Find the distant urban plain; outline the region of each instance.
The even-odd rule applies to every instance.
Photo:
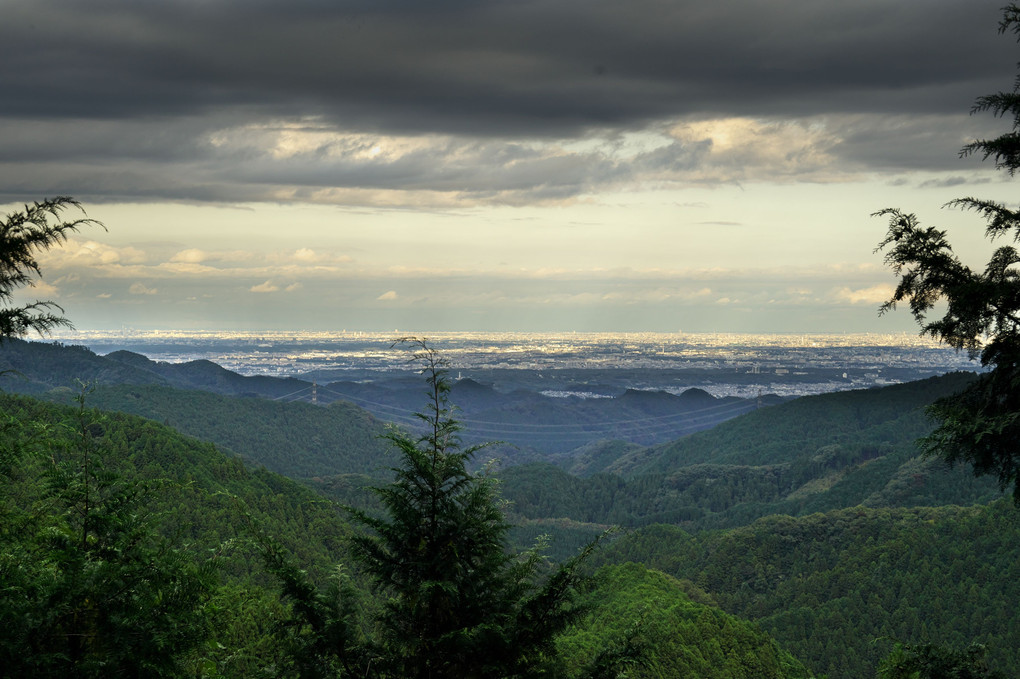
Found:
[[[611,397],[627,389],[681,392],[696,386],[717,397],[732,396],[751,397],[765,393],[794,396],[894,384],[959,370],[979,370],[981,365],[967,355],[912,334],[551,333],[420,333],[395,330],[387,333],[346,332],[104,331],[64,331],[52,338],[63,343],[83,345],[102,355],[116,350],[129,350],[154,360],[175,363],[205,359],[240,374],[296,377],[325,383],[336,380],[365,381],[392,377],[395,372],[410,371],[408,351],[400,349],[399,338],[411,335],[424,337],[448,359],[454,379],[472,378],[504,391],[529,387],[551,396],[590,398]]]

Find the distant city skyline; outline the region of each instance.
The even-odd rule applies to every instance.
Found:
[[[997,34],[1001,2],[988,0],[868,0],[852,3],[656,0],[520,3],[474,0],[429,2],[180,0],[140,3],[123,0],[8,0],[0,24],[0,88],[9,95],[0,99],[0,212],[53,195],[74,195],[108,229],[89,228],[40,258],[44,277],[19,300],[54,299],[79,329],[457,331],[917,332],[908,310],[877,316],[895,281],[874,249],[887,227],[873,212],[896,206],[948,231],[962,259],[980,267],[989,249],[977,216],[941,207],[966,194],[1016,204],[1013,183],[978,158],[957,157],[965,142],[1004,133],[1009,122],[967,113],[976,97],[1013,86],[1018,51],[1014,36]]]

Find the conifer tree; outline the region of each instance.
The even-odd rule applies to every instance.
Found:
[[[986,651],[985,647],[979,644],[973,644],[963,651],[937,644],[924,644],[914,645],[898,643],[879,665],[878,679],[1005,679],[1005,675],[989,667],[985,659]]]
[[[0,219],[0,343],[6,338],[24,336],[30,331],[45,333],[59,326],[67,326],[71,323],[56,311],[62,313],[63,309],[52,301],[37,301],[19,306],[12,304],[15,290],[32,284],[32,277],[41,273],[36,257],[39,252],[65,241],[70,233],[75,232],[85,225],[102,225],[98,222],[83,216],[73,220],[63,220],[62,213],[72,207],[84,212],[79,202],[70,197],[59,196],[24,206],[22,211],[13,212]]]
[[[932,434],[920,441],[926,454],[939,456],[951,463],[968,462],[976,474],[995,475],[1004,491],[1012,484],[1014,501],[1020,505],[1020,376],[1020,254],[1011,244],[996,247],[983,271],[970,268],[955,255],[943,229],[922,226],[915,215],[891,208],[875,214],[890,217],[888,233],[878,249],[888,248],[884,259],[899,279],[894,295],[881,308],[880,313],[895,308],[898,303],[907,303],[922,332],[980,359],[988,370],[960,394],[938,400],[927,410],[939,424]],[[1012,116],[1012,130],[995,139],[975,141],[961,149],[961,155],[979,154],[1012,175],[1020,168],[1020,77],[1010,92],[1001,92],[979,98],[971,112],[991,112],[998,117]],[[985,220],[988,239],[1008,238],[1020,242],[1020,211],[992,201],[969,197],[954,200],[948,205],[978,212]],[[1012,3],[1003,9],[1000,33],[1011,32],[1020,37],[1020,7]],[[946,303],[941,318],[928,317],[940,301]]]
[[[424,339],[406,339],[416,350],[413,355],[428,383],[427,411],[418,414],[426,431],[419,437],[392,430],[388,436],[400,458],[393,483],[374,489],[385,509],[385,517],[351,509],[352,515],[372,532],[354,537],[355,556],[387,600],[381,620],[383,635],[379,645],[392,677],[504,677],[533,676],[537,669],[552,660],[553,638],[580,614],[572,599],[584,579],[578,570],[581,557],[563,565],[542,582],[538,576],[543,560],[537,549],[520,556],[510,552],[508,534],[511,527],[504,515],[492,476],[472,474],[467,466],[483,446],[460,447],[459,428],[447,399],[450,388],[447,362]]]
[[[450,390],[447,361],[423,339],[411,338],[401,341],[414,347],[413,361],[419,365],[429,387],[426,411],[418,414],[425,430],[418,436],[394,429],[387,435],[399,457],[392,482],[372,489],[382,503],[380,514],[347,507],[348,513],[368,531],[352,537],[352,556],[381,599],[381,610],[369,620],[358,620],[353,590],[347,584],[323,593],[270,540],[259,539],[264,562],[283,584],[284,594],[293,606],[294,673],[301,677],[352,676],[386,679],[506,679],[567,676],[554,646],[556,637],[585,613],[576,596],[590,584],[580,566],[597,545],[593,541],[573,559],[553,568],[543,557],[540,545],[520,555],[511,551],[509,529],[493,476],[470,472],[469,464],[484,446],[461,447],[459,427],[447,398]],[[572,676],[611,677],[640,655],[632,643],[622,652],[601,655]],[[365,638],[356,632],[360,627],[370,631]]]

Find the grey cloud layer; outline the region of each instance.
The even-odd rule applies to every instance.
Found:
[[[858,0],[852,3],[811,0],[627,0],[460,0],[419,2],[198,0],[7,0],[0,10],[0,178],[8,193],[64,190],[101,197],[249,200],[312,193],[319,187],[462,192],[476,199],[554,199],[660,172],[690,171],[701,160],[710,137],[686,139],[626,160],[597,151],[552,152],[516,145],[517,140],[565,140],[642,129],[669,121],[717,116],[846,120],[850,126],[821,149],[854,164],[885,169],[940,167],[953,160],[962,115],[976,96],[1010,84],[1016,44],[995,34],[999,0]],[[389,135],[438,135],[453,138],[398,158],[367,160],[338,156],[333,141],[280,158],[255,145],[210,143],[215,134],[281,120],[310,120],[343,132]],[[946,155],[914,143],[933,129],[952,142]],[[889,116],[900,116],[894,127],[879,124]]]
[[[861,0],[844,4],[811,0],[740,0],[721,3],[666,0],[560,0],[403,3],[186,1],[161,2],[21,0],[6,3],[0,35],[3,92],[30,92],[31,96],[4,96],[0,109],[8,115],[75,117],[125,117],[197,112],[228,105],[287,114],[311,112],[337,118],[345,127],[410,131],[568,133],[578,125],[613,125],[693,113],[806,115],[850,110],[954,112],[973,98],[991,69],[1008,72],[1012,61],[1009,40],[994,38],[997,3],[969,0]]]

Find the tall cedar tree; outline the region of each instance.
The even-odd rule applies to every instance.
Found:
[[[922,227],[915,215],[889,208],[875,214],[889,217],[889,231],[877,250],[887,249],[884,259],[900,280],[891,299],[881,307],[880,314],[893,309],[898,303],[907,302],[923,333],[980,358],[982,365],[990,369],[959,394],[938,400],[927,410],[939,426],[920,442],[926,454],[940,456],[951,464],[962,461],[971,464],[975,475],[994,474],[1004,492],[1012,483],[1014,501],[1020,505],[1020,298],[1020,254],[1015,247],[1006,244],[995,249],[983,272],[973,270],[957,259],[943,230]],[[975,141],[961,149],[961,157],[978,153],[1012,175],[1020,168],[1020,76],[1011,91],[980,97],[971,112],[991,112],[998,117],[1013,116],[1012,131],[994,139]],[[986,236],[991,240],[1012,236],[1013,242],[1020,241],[1020,212],[995,202],[969,197],[951,201],[950,206],[977,211],[986,221]],[[1020,7],[1012,3],[1004,9],[999,33],[1012,32],[1020,38]],[[937,302],[944,301],[947,308],[941,318],[928,318]]]
[[[84,217],[71,220],[62,220],[61,214],[72,207],[84,212],[79,203],[70,197],[60,196],[24,206],[23,211],[11,213],[0,219],[0,342],[9,337],[22,337],[30,331],[45,333],[59,326],[70,326],[69,320],[53,311],[64,312],[60,306],[50,301],[37,301],[20,306],[13,306],[13,293],[21,287],[32,284],[32,276],[41,274],[36,254],[64,241],[70,233],[78,231],[84,225],[102,225],[97,221]]]
[[[402,340],[415,348],[414,358],[429,384],[427,412],[417,414],[425,425],[425,433],[416,438],[395,430],[388,435],[401,459],[393,483],[374,489],[386,513],[382,517],[351,509],[354,518],[372,531],[353,538],[354,554],[381,593],[388,597],[380,621],[381,635],[377,648],[383,659],[380,676],[416,678],[540,677],[554,662],[554,638],[582,613],[573,600],[584,579],[577,568],[590,549],[541,579],[543,560],[537,549],[518,556],[508,549],[509,524],[504,516],[493,478],[468,472],[467,466],[481,447],[460,448],[458,423],[448,402],[447,362],[421,338]]]

